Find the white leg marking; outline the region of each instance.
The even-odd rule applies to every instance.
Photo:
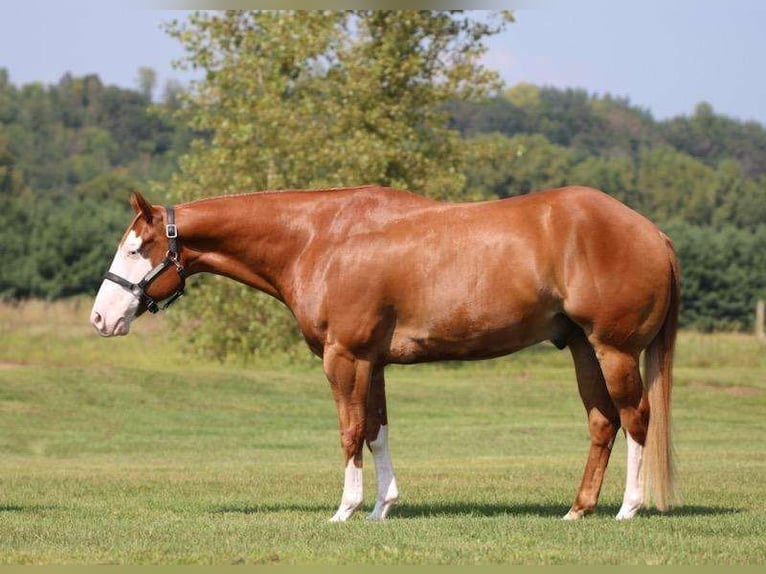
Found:
[[[363,502],[363,469],[355,466],[353,459],[349,459],[345,470],[343,494],[340,505],[334,516],[329,520],[332,522],[344,522],[350,518],[361,506]]]
[[[630,435],[630,433],[626,432],[627,444],[627,461],[626,484],[623,502],[621,507],[616,517],[617,520],[625,520],[633,518],[644,503],[644,488],[641,470],[642,464],[643,447],[638,444]]]
[[[367,517],[368,520],[384,520],[392,507],[396,504],[399,495],[390,454],[388,447],[387,425],[382,425],[379,430],[377,438],[370,445],[374,459],[377,482],[377,497],[374,509]]]

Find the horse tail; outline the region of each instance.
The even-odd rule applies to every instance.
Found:
[[[645,443],[643,471],[647,500],[651,497],[659,510],[664,511],[671,505],[678,502],[674,478],[673,450],[671,440],[671,401],[673,358],[677,331],[680,302],[680,274],[679,265],[675,251],[669,237],[661,234],[667,245],[670,265],[670,289],[669,304],[665,319],[660,330],[646,350],[644,364],[650,414],[647,435]]]

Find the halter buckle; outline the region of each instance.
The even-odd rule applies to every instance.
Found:
[[[168,223],[170,224],[166,224],[166,237],[170,239],[174,239],[178,237],[178,233],[176,224],[174,223]]]

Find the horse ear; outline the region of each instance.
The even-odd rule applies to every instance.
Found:
[[[140,192],[136,190],[132,194],[130,198],[131,205],[136,213],[141,215],[145,219],[147,223],[151,223],[153,216],[152,205],[144,198]]]

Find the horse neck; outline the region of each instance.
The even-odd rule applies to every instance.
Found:
[[[208,272],[228,277],[265,292],[283,301],[291,279],[292,265],[310,239],[314,225],[311,219],[312,210],[305,205],[312,200],[307,193],[283,193],[257,193],[239,196],[228,196],[179,205],[177,209],[177,221],[186,265],[190,274]]]

